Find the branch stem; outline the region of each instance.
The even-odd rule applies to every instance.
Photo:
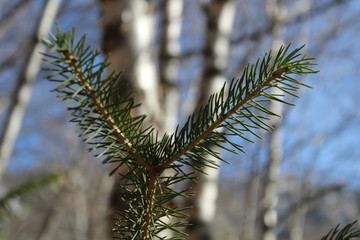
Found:
[[[157,176],[150,176],[150,178],[148,186],[149,195],[147,199],[149,199],[149,205],[148,205],[144,219],[144,224],[142,234],[142,239],[146,240],[149,239],[150,239],[150,232],[149,230],[151,222],[151,218],[153,214],[154,202],[155,200],[157,183],[158,179]]]

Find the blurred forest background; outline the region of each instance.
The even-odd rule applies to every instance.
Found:
[[[360,67],[360,0],[110,0],[78,0],[74,1],[46,0],[1,0],[0,5],[0,205],[11,211],[0,212],[0,239],[74,240],[109,239],[110,220],[116,206],[116,179],[108,176],[110,166],[102,166],[101,161],[88,154],[86,146],[78,138],[74,125],[68,123],[69,117],[63,106],[50,91],[55,86],[44,79],[45,74],[41,69],[41,52],[46,51],[38,42],[38,35],[44,36],[53,29],[55,19],[65,31],[74,26],[78,37],[87,33],[89,43],[110,55],[111,69],[124,70],[121,81],[127,81],[142,105],[141,110],[160,131],[171,131],[200,106],[202,102],[224,82],[237,76],[248,62],[255,60],[269,50],[276,51],[280,45],[292,42],[294,47],[306,44],[305,50],[310,55],[318,58],[320,73],[305,80],[316,90],[306,89],[301,91],[301,99],[291,99],[298,106],[292,107],[271,104],[271,108],[285,117],[269,120],[275,130],[270,134],[259,131],[265,140],[254,139],[256,144],[241,142],[246,146],[247,155],[226,156],[231,165],[223,165],[220,171],[204,169],[209,175],[200,175],[199,183],[192,187],[198,194],[182,204],[194,205],[189,220],[194,225],[185,230],[193,236],[186,239],[239,240],[318,239],[339,223],[348,223],[360,218],[360,94]]]

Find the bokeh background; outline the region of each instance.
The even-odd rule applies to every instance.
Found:
[[[360,79],[360,0],[354,0],[86,0],[64,1],[56,0],[1,0],[0,5],[0,195],[1,200],[0,239],[57,239],[109,239],[109,216],[113,210],[114,178],[108,176],[110,168],[88,154],[86,146],[77,137],[76,127],[69,123],[69,113],[65,112],[65,104],[58,101],[55,94],[49,91],[56,86],[46,80],[40,53],[46,51],[38,41],[38,36],[54,30],[55,21],[65,30],[75,27],[77,37],[87,34],[89,44],[104,51],[104,56],[110,54],[111,70],[124,70],[122,80],[128,82],[142,104],[141,110],[159,130],[171,132],[199,107],[201,103],[224,82],[238,76],[248,62],[252,62],[269,50],[276,52],[280,45],[292,42],[294,48],[306,44],[304,50],[309,56],[317,58],[319,73],[303,80],[315,89],[300,89],[300,99],[290,99],[297,107],[276,106],[283,117],[272,122],[275,129],[273,135],[258,130],[265,140],[254,139],[257,143],[240,142],[246,147],[247,155],[224,155],[231,165],[222,164],[221,171],[205,169],[209,175],[199,175],[201,182],[195,186],[198,195],[183,204],[196,205],[191,215],[195,227],[186,230],[194,236],[186,239],[239,240],[318,239],[339,223],[348,224],[359,218],[360,182]]]

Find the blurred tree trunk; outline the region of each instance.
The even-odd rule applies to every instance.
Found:
[[[158,56],[159,70],[159,94],[162,113],[161,117],[162,119],[161,127],[160,131],[169,133],[174,132],[178,122],[178,115],[180,106],[179,103],[180,94],[177,86],[177,82],[179,77],[181,64],[180,60],[181,48],[180,38],[182,33],[184,1],[182,0],[163,0],[158,2],[161,19],[159,24],[160,30],[160,38],[159,36],[160,43]],[[170,230],[164,230],[161,236],[173,237],[173,232]],[[175,220],[173,219],[165,217],[161,220],[167,223]],[[166,170],[162,175],[171,175],[174,173],[170,170]]]
[[[153,125],[162,132],[163,112],[161,108],[159,92],[159,82],[158,71],[156,65],[157,59],[155,58],[156,54],[154,46],[155,42],[155,5],[153,1],[141,0],[130,0],[131,23],[131,45],[135,54],[134,57],[134,80],[136,89],[137,97],[142,105],[140,109],[140,114],[147,114],[148,118],[149,124]]]
[[[283,157],[283,151],[282,136],[280,128],[282,123],[282,119],[275,116],[270,116],[270,124],[274,130],[269,133],[269,157],[265,171],[261,205],[262,208],[260,214],[262,225],[262,240],[277,240],[277,235],[278,213],[277,211],[278,195],[277,188],[280,176],[280,167]],[[311,0],[300,1],[293,6],[291,11],[285,6],[286,0],[270,0],[266,2],[266,10],[270,24],[270,29],[272,37],[272,44],[271,48],[273,53],[276,54],[278,50],[284,43],[282,31],[283,31],[283,27],[309,11],[311,4]],[[270,111],[282,116],[284,112],[284,105],[277,101],[270,101]],[[272,95],[281,94],[280,90],[276,88],[272,88]],[[299,211],[299,218],[303,211]],[[283,97],[279,95],[280,100]]]
[[[123,70],[120,81],[123,81],[127,83],[128,89],[123,89],[124,93],[134,90],[133,75],[133,66],[134,52],[131,44],[130,37],[131,25],[130,21],[131,14],[129,10],[129,2],[122,0],[115,1],[109,0],[101,0],[100,3],[102,30],[102,47],[105,54],[109,57],[109,61],[111,64],[109,67],[109,73],[115,71]],[[113,238],[118,236],[113,229],[118,221],[117,209],[121,209],[124,208],[120,199],[122,193],[122,189],[116,186],[122,184],[120,177],[116,173],[114,182],[109,201],[109,223],[108,223],[110,230],[109,235]],[[124,167],[118,171],[125,173],[128,169]]]
[[[37,29],[30,39],[28,48],[29,50],[26,54],[24,66],[19,75],[10,100],[9,99],[10,105],[8,108],[0,138],[0,181],[8,164],[17,137],[20,130],[25,112],[32,93],[32,89],[41,65],[42,57],[41,52],[45,52],[45,48],[39,41],[39,36],[46,36],[51,29],[53,21],[56,16],[60,4],[60,0],[50,0],[44,2],[43,11],[37,23]]]
[[[280,164],[283,158],[282,137],[280,127],[282,121],[281,118],[274,116],[270,116],[270,124],[274,130],[269,135],[269,157],[265,171],[264,183],[263,185],[261,219],[263,228],[262,231],[262,240],[277,240],[277,229],[278,217],[277,208],[278,198],[277,187],[280,175]],[[266,2],[266,9],[271,26],[272,40],[272,44],[271,49],[275,56],[280,46],[283,45],[282,28],[284,23],[283,20],[286,9],[282,6],[283,2],[282,0],[270,0]],[[276,101],[270,101],[270,111],[281,116],[283,112],[283,103]],[[281,94],[279,89],[273,88],[270,93],[274,95]]]
[[[305,204],[296,209],[291,217],[290,222],[290,240],[303,240],[304,233],[304,229],[305,221],[306,214],[309,208],[309,204]]]
[[[174,110],[178,108],[174,104],[172,97],[177,95],[174,83],[177,77],[177,73],[173,73],[173,75],[163,74],[159,78],[155,48],[155,6],[154,2],[143,0],[138,0],[126,1],[122,0],[112,1],[102,0],[100,3],[102,13],[103,35],[103,48],[106,54],[110,54],[110,60],[111,66],[110,71],[125,69],[119,80],[120,81],[125,81],[129,84],[129,89],[123,89],[124,92],[128,91],[132,91],[136,93],[138,102],[142,104],[136,114],[145,114],[148,116],[146,124],[153,125],[161,132],[165,130],[173,129],[177,122],[173,123],[176,118]],[[115,226],[119,217],[116,212],[119,209],[123,208],[119,199],[122,190],[118,186],[122,184],[120,177],[116,177],[110,198],[110,226]],[[163,63],[161,73],[166,71],[171,73],[166,64],[171,63]],[[124,172],[129,171],[125,166],[118,170]],[[168,44],[168,36],[165,36],[164,47]],[[167,50],[163,50],[163,56],[168,55]],[[112,237],[117,237],[116,232],[111,232]],[[178,40],[172,38],[173,42]],[[170,233],[164,233],[169,236]]]
[[[162,19],[160,45],[159,57],[160,97],[163,110],[163,128],[164,132],[174,132],[178,123],[179,101],[179,91],[177,88],[177,82],[180,72],[180,63],[181,46],[180,39],[182,32],[183,16],[184,0],[162,0],[159,4],[161,9]]]
[[[258,211],[258,194],[260,182],[259,179],[259,175],[258,163],[254,157],[251,162],[250,172],[245,188],[246,186],[245,198],[244,202],[245,208],[244,210],[245,214],[244,224],[242,234],[242,240],[256,240],[256,219]]]
[[[39,230],[36,235],[35,239],[40,240],[46,240],[55,239],[55,238],[57,231],[60,227],[61,223],[64,219],[65,211],[61,210],[64,206],[64,200],[65,196],[67,196],[66,192],[65,187],[62,187],[57,196],[55,196],[52,202],[56,207],[53,207],[46,212],[43,222],[42,222]]]
[[[195,108],[195,114],[204,102],[206,102],[210,95],[222,87],[227,79],[225,73],[228,66],[230,47],[230,42],[229,37],[232,32],[236,13],[236,2],[231,0],[218,0],[203,3],[203,9],[206,17],[205,48],[203,59],[203,68],[198,91],[200,95]],[[192,225],[186,230],[190,235],[187,240],[205,240],[212,239],[210,228],[210,224],[214,219],[216,208],[216,202],[218,194],[218,186],[219,170],[206,166],[202,166],[202,169],[206,174],[195,172],[195,175],[198,179],[197,183],[190,182],[188,187],[197,194],[194,197],[186,199],[185,206],[194,206],[189,212],[190,217],[189,221]],[[211,156],[207,157],[220,164],[219,160]]]

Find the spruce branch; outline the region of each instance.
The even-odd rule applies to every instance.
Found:
[[[175,146],[170,158],[164,162],[165,168],[185,155],[193,155],[189,158],[199,157],[203,163],[214,165],[198,153],[206,152],[223,161],[219,155],[206,147],[209,143],[231,152],[243,152],[243,147],[229,140],[228,136],[232,135],[243,136],[244,132],[248,132],[260,138],[253,129],[261,128],[269,131],[272,128],[264,121],[268,118],[253,113],[257,110],[268,115],[277,115],[263,106],[264,102],[272,100],[279,101],[288,104],[292,104],[283,100],[282,96],[276,96],[268,91],[270,87],[276,87],[286,93],[291,93],[292,96],[298,96],[292,92],[299,90],[298,85],[309,86],[291,77],[290,74],[295,74],[299,75],[317,73],[317,71],[310,68],[314,63],[311,62],[314,58],[308,58],[299,53],[304,46],[287,53],[291,45],[281,47],[274,60],[270,51],[262,60],[258,59],[256,63],[252,65],[248,65],[239,79],[231,82],[225,96],[226,86],[225,83],[219,93],[212,95],[207,102],[200,110],[196,121],[194,115],[189,117],[183,128],[170,137],[174,139]],[[220,128],[225,128],[227,132],[222,133],[218,132]],[[227,148],[225,144],[218,143],[229,143],[233,148]]]
[[[73,30],[64,33],[58,28],[57,33],[48,40],[43,38],[43,42],[53,53],[45,54],[46,60],[52,65],[48,79],[59,84],[54,90],[59,93],[60,98],[69,102],[72,119],[80,128],[80,136],[91,146],[90,150],[97,151],[96,157],[104,157],[103,162],[118,164],[110,173],[117,173],[122,179],[120,200],[126,208],[117,210],[120,217],[114,231],[118,233],[120,239],[149,239],[160,238],[160,232],[166,228],[179,232],[179,228],[187,223],[164,223],[163,217],[185,217],[182,206],[166,206],[169,201],[179,196],[186,197],[191,194],[188,189],[176,190],[171,186],[187,179],[193,180],[192,172],[185,172],[182,167],[188,164],[192,169],[201,171],[201,165],[218,168],[218,164],[208,156],[224,161],[220,153],[209,146],[217,146],[225,150],[236,153],[244,152],[244,148],[239,142],[231,141],[229,137],[236,136],[250,141],[248,134],[257,136],[256,129],[271,130],[267,115],[277,115],[268,109],[266,103],[273,100],[289,104],[283,99],[285,95],[297,96],[295,93],[304,83],[293,78],[294,75],[312,74],[318,72],[311,68],[314,64],[311,59],[300,53],[303,47],[289,51],[290,45],[280,48],[277,54],[268,53],[254,64],[247,65],[240,77],[231,81],[228,87],[225,83],[218,93],[213,94],[196,115],[191,115],[182,127],[178,126],[174,133],[161,136],[153,127],[143,128],[144,116],[132,116],[138,106],[131,94],[125,95],[119,90],[124,87],[118,80],[120,73],[113,73],[104,78],[108,63],[99,59],[101,52],[92,50],[85,43],[86,36],[75,42]],[[279,88],[285,94],[281,95],[271,94],[269,88]],[[161,175],[167,169],[172,169],[174,173],[171,177]],[[128,169],[125,171],[117,171],[120,169]]]

